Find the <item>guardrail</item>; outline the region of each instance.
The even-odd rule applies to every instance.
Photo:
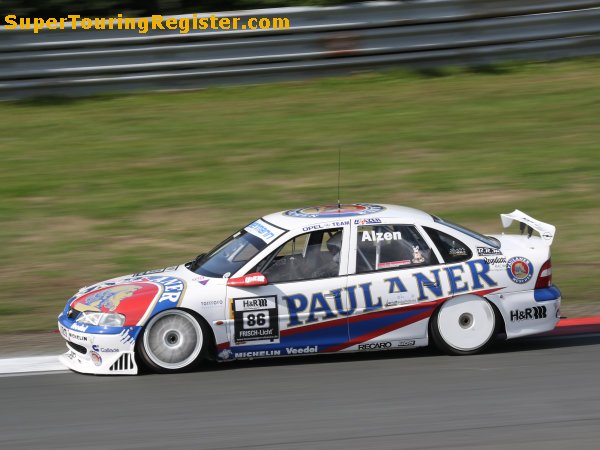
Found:
[[[67,29],[60,31],[42,30],[38,35],[30,31],[0,29],[0,99],[16,99],[43,95],[74,96],[108,92],[194,88],[217,84],[258,82],[303,78],[387,66],[435,67],[445,65],[480,65],[509,60],[530,59],[543,60],[600,54],[600,1],[578,0],[481,1],[477,0],[403,1],[399,2],[376,2],[325,8],[289,8],[231,13],[217,13],[217,17],[289,17],[292,28],[285,30],[195,31],[184,34],[174,31],[149,31],[145,36],[129,30],[88,31]]]

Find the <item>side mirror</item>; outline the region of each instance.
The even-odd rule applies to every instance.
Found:
[[[259,272],[254,272],[241,277],[234,278],[230,278],[227,283],[228,286],[233,287],[246,287],[263,286],[268,284],[267,278],[263,274]]]

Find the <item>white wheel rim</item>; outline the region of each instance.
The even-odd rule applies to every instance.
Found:
[[[438,317],[438,330],[443,340],[450,346],[458,350],[467,351],[474,350],[486,344],[492,336],[495,326],[495,319],[493,309],[489,303],[481,298],[457,298],[448,300],[440,309]]]
[[[180,310],[169,310],[157,315],[147,324],[143,339],[144,348],[150,360],[162,368],[175,370],[185,367],[193,362],[198,356],[202,348],[203,340],[202,332],[199,324],[190,314]]]

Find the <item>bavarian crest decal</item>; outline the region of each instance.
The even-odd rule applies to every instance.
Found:
[[[337,204],[301,208],[285,211],[284,215],[301,218],[334,218],[354,216],[359,216],[377,213],[385,210],[385,207],[380,205],[364,203],[360,203],[356,204],[341,204],[338,208]]]
[[[521,257],[514,257],[508,260],[506,269],[508,275],[512,281],[518,284],[523,284],[527,282],[532,278],[534,270],[533,265],[527,258]]]

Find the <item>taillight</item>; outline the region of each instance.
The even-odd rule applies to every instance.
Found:
[[[541,268],[537,279],[535,287],[536,289],[543,288],[552,287],[552,268],[551,259],[550,259],[544,263]]]

